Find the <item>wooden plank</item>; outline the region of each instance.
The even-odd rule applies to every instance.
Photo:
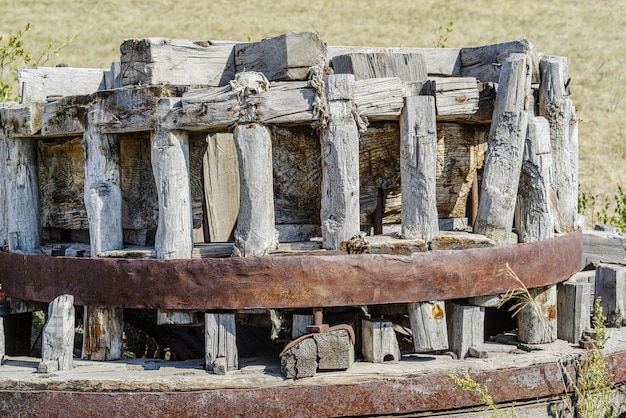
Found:
[[[217,358],[225,357],[227,362],[227,370],[238,370],[238,354],[236,342],[236,333],[235,314],[231,313],[205,313],[205,369],[208,371],[213,371],[214,365]]]
[[[361,117],[367,117],[370,121],[383,120],[396,120],[400,115],[404,106],[404,85],[400,78],[376,78],[374,79],[364,79],[355,81],[353,89],[354,102]]]
[[[293,314],[292,320],[291,335],[291,339],[294,340],[298,338],[303,335],[307,334],[308,332],[306,327],[309,325],[313,325],[314,323],[313,315],[309,315]]]
[[[527,39],[521,40],[484,46],[465,48],[460,49],[461,73],[462,77],[474,77],[484,83],[491,82],[498,82],[505,62],[513,53],[522,53],[530,56],[530,60],[527,64],[531,67],[532,73],[532,83],[539,83],[539,65],[538,52],[533,42]]]
[[[74,299],[72,295],[61,295],[51,302],[48,308],[48,317],[42,332],[42,361],[55,361],[58,365],[58,370],[62,371],[71,370],[73,367],[73,359],[75,328],[75,322]]]
[[[41,243],[38,176],[37,169],[37,148],[35,140],[23,138],[3,138],[5,151],[3,155],[5,167],[5,194],[7,212],[6,219],[6,236],[8,240],[8,250],[12,252],[31,253],[38,249]]]
[[[448,339],[445,302],[440,301],[432,301],[428,302],[408,303],[408,310],[412,333],[413,333],[413,344],[415,352],[426,352],[442,350],[446,350],[449,348]]]
[[[326,46],[316,32],[291,32],[279,36],[265,39],[259,42],[243,43],[235,45],[235,72],[250,71],[262,72],[270,81],[286,80],[306,80],[311,67],[325,62]]]
[[[469,348],[473,346],[483,345],[484,341],[484,330],[485,308],[477,306],[471,306],[450,302],[446,304],[448,337],[450,350],[457,354],[459,359],[463,359],[469,355]]]
[[[8,140],[0,130],[0,196],[5,196],[5,198],[0,200],[0,249],[4,251],[8,250],[8,213],[9,209],[8,206],[9,202],[7,198],[9,185],[7,182],[8,178],[7,165],[5,161],[7,149],[7,144]]]
[[[557,300],[558,304],[557,309],[558,314],[557,325],[557,337],[574,344],[579,342],[584,330],[591,328],[590,316],[591,314],[589,301],[591,289],[591,284],[580,282],[568,282],[557,284]]]
[[[427,77],[427,70],[424,56],[418,53],[399,53],[380,52],[376,53],[352,53],[345,55],[334,56],[330,62],[335,74],[353,74],[356,80],[370,79],[375,78],[397,77],[404,81],[424,81]]]
[[[521,342],[531,344],[540,344],[552,342],[557,338],[557,289],[555,284],[547,287],[540,288],[528,289],[532,301],[517,315],[518,325],[518,330],[517,339]]]
[[[39,102],[45,102],[49,97],[56,98],[67,96],[87,95],[97,91],[105,89],[105,83],[104,74],[105,70],[93,68],[51,67],[39,67],[35,68],[20,68],[18,71],[18,86],[20,103]]]
[[[121,62],[122,86],[159,84],[223,86],[233,79],[235,74],[234,55],[234,42],[220,41],[216,42],[204,40],[196,41],[181,39],[156,38],[128,39],[121,44]]]
[[[26,104],[12,104],[8,106],[0,107],[0,124],[5,136],[10,138],[34,136],[39,134],[41,130],[41,126],[43,109],[43,103],[28,103]]]
[[[277,246],[277,235],[275,227],[273,182],[272,169],[272,151],[271,136],[268,128],[260,124],[243,124],[236,127],[234,133],[234,137],[239,162],[240,200],[239,215],[234,235],[235,239],[234,255],[245,257],[252,257],[266,254],[270,248]]]
[[[436,187],[436,170],[437,148],[435,109],[434,98],[427,96],[410,96],[405,99],[405,106],[401,120],[401,158],[400,162],[401,172],[402,202],[402,235],[408,238],[418,238],[428,242],[439,233],[435,191]]]
[[[203,180],[208,226],[211,242],[224,242],[232,240],[239,210],[240,186],[237,152],[233,135],[229,133],[208,134],[206,139],[208,146],[203,158]]]
[[[116,360],[122,357],[123,349],[123,308],[118,308],[95,306],[85,306],[83,324],[84,328],[82,354],[83,359],[95,361],[101,361]]]
[[[362,353],[365,361],[373,363],[396,363],[401,360],[401,354],[395,332],[391,321],[380,319],[364,319],[361,321],[362,343]]]
[[[328,57],[329,61],[338,56],[352,54],[421,54],[424,58],[426,69],[428,75],[459,76],[461,72],[460,49],[454,48],[391,48],[371,47],[349,46],[328,46]]]
[[[203,131],[224,132],[229,130],[239,119],[240,113],[238,96],[229,84],[228,86],[216,88],[193,89],[182,95],[181,107],[171,111],[162,122],[163,126],[172,129],[182,129],[196,131]]]
[[[442,231],[439,236],[433,237],[430,243],[431,250],[465,250],[471,248],[488,248],[497,245],[494,241],[482,235],[478,234],[461,231],[456,231],[452,232]]]
[[[597,266],[595,280],[595,290],[594,299],[601,298],[600,304],[602,308],[602,313],[606,318],[605,325],[608,327],[619,327],[626,323],[626,266],[604,264]]]
[[[513,223],[514,212],[528,121],[528,113],[526,109],[526,99],[530,94],[530,74],[527,55],[522,54],[513,54],[503,64],[496,101],[493,120],[490,130],[481,190],[478,214],[474,231],[485,235],[500,244],[507,243]]]
[[[430,77],[432,93],[435,96],[437,119],[441,121],[448,120],[453,120],[475,114],[479,108],[479,91],[477,81],[474,77],[448,77],[444,78],[440,77]]]
[[[80,230],[88,230],[89,226],[84,197],[85,175],[85,160],[81,137],[58,140],[37,140],[38,154],[39,193],[41,212],[41,226],[45,228],[54,228]]]
[[[66,96],[53,101],[49,101],[44,104],[42,119],[41,134],[45,136],[60,136],[81,135],[85,130],[85,119],[89,108],[95,100],[95,95],[88,95]]]
[[[551,185],[550,172],[552,164],[550,145],[550,135],[548,121],[542,117],[533,117],[529,122],[525,143],[524,155],[520,177],[516,209],[516,230],[520,242],[529,242],[537,240],[551,238],[554,234],[554,220],[551,202]]]
[[[337,249],[342,241],[347,241],[360,230],[359,219],[359,142],[357,125],[352,114],[352,90],[354,82],[354,76],[345,74],[329,76],[325,78],[329,112],[328,126],[320,134],[322,150],[322,178],[321,219],[323,247],[327,249]]]
[[[583,235],[584,244],[583,261],[583,266],[596,266],[601,263],[616,264],[622,264],[626,265],[626,236],[622,234],[618,234],[601,231],[594,231],[586,230]]]
[[[541,76],[541,84],[539,88],[539,114],[547,118],[550,125],[550,136],[553,163],[551,172],[553,188],[558,206],[555,212],[557,227],[564,232],[572,231],[575,227],[575,218],[578,211],[578,130],[575,110],[569,95],[569,69],[566,57],[544,56],[540,62]]]
[[[248,103],[256,107],[256,117],[259,122],[270,124],[276,124],[291,125],[309,123],[316,119],[315,102],[317,95],[316,90],[308,86],[307,82],[295,82],[272,82],[269,90],[260,95],[252,96],[248,98]]]

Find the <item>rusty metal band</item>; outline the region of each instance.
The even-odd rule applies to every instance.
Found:
[[[114,259],[50,257],[0,252],[0,284],[7,295],[25,300],[47,302],[63,294],[73,294],[76,305],[96,305],[128,308],[203,309],[287,308],[347,306],[443,300],[501,293],[520,286],[512,279],[496,275],[507,263],[529,289],[562,282],[581,269],[583,243],[582,232],[575,232],[538,242],[479,249],[432,251],[405,256],[363,254],[359,255],[305,256],[174,260],[144,259]]]
[[[29,390],[23,387],[10,390],[0,390],[0,416],[51,416],[52,412],[54,416],[100,416],[105,410],[107,415],[128,417],[141,416],[160,416],[195,417],[199,416],[228,417],[292,416],[303,417],[362,416],[408,414],[429,411],[441,411],[478,406],[482,404],[478,397],[455,386],[447,373],[432,373],[415,376],[380,379],[367,379],[356,382],[325,384],[301,381],[296,384],[253,388],[220,388],[188,392],[89,392],[68,388],[67,382],[63,382],[64,390]],[[543,399],[564,394],[563,367],[556,362],[525,367],[501,369],[469,374],[475,381],[483,383],[489,379],[489,393],[496,403]],[[607,372],[614,375],[613,382],[617,384],[626,381],[626,351],[607,355]],[[572,377],[576,376],[575,364],[571,362],[564,366]],[[571,394],[572,388],[566,390]]]

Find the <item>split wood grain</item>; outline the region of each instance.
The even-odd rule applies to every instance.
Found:
[[[62,371],[71,370],[73,367],[73,359],[75,328],[75,320],[74,299],[72,295],[63,295],[56,298],[49,304],[48,311],[48,317],[42,332],[42,361],[53,361],[58,363],[58,370]]]
[[[445,304],[443,301],[432,301],[428,302],[408,303],[408,310],[413,338],[413,344],[415,352],[426,352],[442,350],[446,350],[449,348],[447,327],[446,311]]]
[[[399,53],[380,52],[376,53],[354,53],[332,57],[331,64],[335,74],[353,74],[356,80],[379,78],[394,77],[400,78],[403,81],[425,81],[428,75],[424,56],[418,53]]]
[[[106,88],[105,79],[105,70],[93,68],[53,67],[40,67],[36,68],[20,68],[18,71],[18,87],[20,103],[39,102],[45,102],[50,96],[54,97],[86,95]]]
[[[212,372],[217,358],[222,357],[226,358],[227,366],[227,370],[238,370],[238,353],[236,341],[236,333],[235,314],[231,313],[205,313],[205,369]]]

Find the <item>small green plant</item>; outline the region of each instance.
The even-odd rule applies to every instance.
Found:
[[[626,194],[620,185],[618,185],[618,193],[614,194],[613,197],[606,202],[604,208],[598,213],[598,220],[603,223],[619,227],[620,229],[625,230],[626,228]]]
[[[447,26],[440,25],[435,32],[436,37],[435,46],[438,48],[445,48],[448,41],[448,36],[452,33],[454,29],[453,25],[453,21],[450,21]]]
[[[593,225],[597,218],[596,205],[598,201],[598,195],[579,190],[578,197],[578,213],[582,214],[589,218],[590,223]]]
[[[17,97],[14,92],[17,85],[17,69],[22,66],[35,67],[42,65],[48,61],[54,56],[59,56],[59,50],[71,42],[74,38],[69,40],[57,47],[55,47],[49,42],[43,52],[36,58],[24,47],[24,35],[32,28],[28,22],[23,30],[19,30],[14,34],[5,39],[3,36],[0,36],[0,102],[7,101],[16,101]]]
[[[491,412],[490,417],[495,418],[500,418],[509,417],[513,418],[517,417],[514,404],[510,407],[503,410],[498,407],[489,393],[487,384],[491,381],[488,379],[482,384],[475,381],[466,373],[463,373],[463,377],[459,377],[453,374],[449,374],[449,376],[454,382],[454,384],[465,392],[471,393],[477,395],[480,399],[480,401],[488,407]]]
[[[604,322],[606,318],[603,315],[600,298],[597,297],[594,304],[593,327],[596,333],[596,342],[595,346],[588,350],[584,361],[577,362],[578,374],[578,378],[575,390],[577,397],[577,409],[580,417],[591,418],[613,417],[618,415],[611,403],[611,394],[613,389],[612,376],[607,370],[606,358],[602,351],[608,339]]]

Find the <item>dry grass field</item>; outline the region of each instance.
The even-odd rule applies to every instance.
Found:
[[[453,21],[453,30],[445,44],[449,47],[473,46],[525,38],[532,39],[542,53],[568,56],[570,62],[572,92],[580,121],[580,190],[603,196],[615,194],[618,183],[626,187],[626,118],[623,110],[626,105],[625,57],[622,51],[626,42],[626,0],[603,1],[565,0],[490,1],[486,0],[368,0],[248,1],[220,0],[197,2],[178,0],[0,0],[0,35],[12,34],[30,22],[33,28],[25,36],[25,46],[33,52],[43,51],[48,42],[58,45],[75,36],[73,41],[47,64],[54,65],[61,62],[78,67],[108,67],[112,61],[119,60],[119,46],[124,39],[156,36],[195,39],[257,40],[289,31],[316,30],[329,45],[345,45],[435,47],[439,39],[436,29]]]

